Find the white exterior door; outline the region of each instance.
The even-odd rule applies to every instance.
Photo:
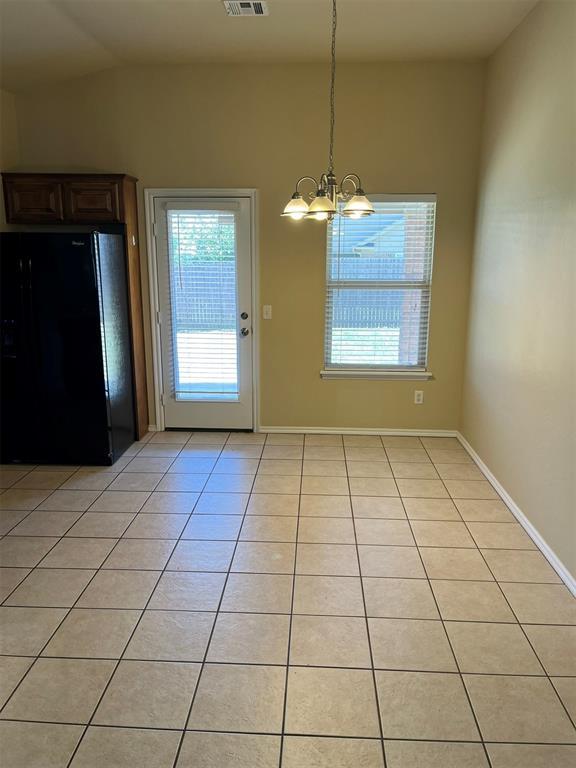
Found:
[[[164,419],[166,428],[253,429],[253,365],[251,242],[251,198],[176,198],[154,197],[154,233],[156,244],[160,342]]]

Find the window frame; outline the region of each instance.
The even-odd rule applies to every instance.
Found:
[[[428,367],[430,340],[430,319],[431,309],[435,242],[437,194],[371,194],[370,199],[375,203],[404,202],[408,203],[423,202],[434,203],[434,216],[432,234],[430,268],[427,282],[417,281],[394,281],[390,280],[356,281],[334,280],[330,278],[330,255],[328,250],[329,240],[327,235],[326,254],[325,305],[324,320],[324,365],[320,373],[322,379],[364,379],[427,380],[433,377]],[[424,351],[424,359],[412,366],[388,365],[359,367],[352,364],[330,365],[328,362],[331,350],[331,333],[333,318],[328,312],[329,291],[337,288],[356,290],[371,288],[384,290],[415,289],[427,289],[428,297],[427,311],[420,316],[420,335],[427,329]]]

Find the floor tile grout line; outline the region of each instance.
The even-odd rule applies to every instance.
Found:
[[[451,670],[441,669],[421,669],[417,667],[402,667],[371,665],[352,665],[292,663],[289,668],[300,669],[318,669],[348,671],[368,671],[399,672],[411,672],[426,675],[435,675],[440,674],[459,677],[462,673],[472,677],[512,677],[542,679],[548,677],[544,672],[540,674],[479,672],[478,671],[461,673],[456,669]],[[282,662],[269,662],[263,663],[258,661],[216,660],[211,659],[205,662],[212,666],[255,667],[270,667],[286,669],[286,664]],[[121,661],[148,662],[169,665],[173,664],[198,665],[202,663],[202,659],[173,659],[132,656],[123,654]],[[81,661],[120,661],[120,656],[85,656],[54,654],[46,654],[37,658],[41,659]],[[18,654],[2,654],[6,658],[24,658],[28,659],[37,657]],[[576,675],[554,675],[555,678],[571,680],[576,680]],[[363,616],[345,617],[339,615],[334,618],[351,618],[363,620]],[[142,613],[144,609],[123,609],[137,613]],[[246,615],[269,616],[278,614],[239,614]],[[311,615],[310,618],[328,618],[324,615]],[[394,617],[393,621],[405,621]],[[14,718],[0,718],[1,720]],[[132,726],[137,728],[142,726]]]
[[[503,581],[497,579],[484,554],[485,551],[513,551],[538,552],[542,554],[539,548],[535,545],[530,548],[512,548],[480,547],[469,527],[469,523],[477,524],[482,522],[494,525],[502,525],[506,524],[492,521],[475,521],[463,520],[467,530],[474,540],[481,557],[493,578],[494,582],[485,582],[488,583],[496,583],[498,588],[522,632],[544,673],[543,675],[539,675],[537,679],[547,678],[556,696],[572,725],[575,726],[575,722],[559,694],[541,660],[539,655],[533,645],[525,630],[524,625],[528,626],[531,622],[521,622],[502,588],[501,584],[507,583],[530,584],[549,584],[553,586],[562,586],[561,581],[557,582],[525,582]],[[509,675],[503,674],[500,676],[509,677],[531,677],[531,675]],[[571,625],[562,625],[536,624],[536,626],[573,626]],[[481,472],[474,461],[471,458],[471,463]],[[503,503],[499,495],[495,491],[497,495],[497,500]],[[483,481],[490,484],[483,474]],[[444,483],[445,478],[441,478],[442,482]],[[476,673],[465,673],[471,675]],[[520,525],[514,520],[509,522],[515,522]],[[471,499],[462,499],[466,501]]]
[[[36,665],[44,650],[64,623],[78,601],[95,578],[100,569],[94,569],[94,573],[75,600],[73,605],[62,609],[67,611],[66,612],[57,626],[46,642],[42,647],[32,663],[9,696],[0,708],[0,716],[31,671]],[[40,560],[30,572],[2,602],[2,607],[15,607],[13,606],[5,606],[6,601],[28,578],[35,570],[47,570],[39,568],[41,562],[65,537],[67,532],[86,514],[88,510],[84,510],[80,515],[49,550]],[[100,491],[98,495],[91,504],[99,498],[104,491]]]
[[[47,610],[63,610],[66,612],[56,627],[39,651],[33,658],[32,663],[4,703],[0,709],[0,716],[16,692],[32,670],[36,665],[39,659],[43,658],[42,653],[57,633],[73,609],[73,606],[54,607],[50,606]],[[82,590],[78,598],[82,595],[94,578],[98,571],[96,569],[94,574]],[[39,608],[34,606],[4,606],[2,607],[15,608]],[[46,608],[46,606],[41,606],[41,608]]]
[[[482,730],[467,687],[465,683],[461,668],[448,632],[434,590],[419,549],[418,547],[418,553],[423,569],[428,581],[428,586],[432,595],[439,616],[442,623],[444,634],[458,672],[460,683],[464,692],[478,733],[481,741],[488,767],[492,768],[492,762],[484,740],[484,735]],[[420,440],[424,449],[429,457],[428,451],[424,443]],[[414,534],[410,520],[409,524],[413,537]]]
[[[394,547],[404,549],[413,549],[417,547],[423,549],[451,549],[473,551],[479,549],[476,544],[465,546],[461,545],[453,546],[443,544],[385,544],[372,543],[358,545],[362,547],[366,546],[375,547]],[[119,538],[111,535],[68,536],[66,532],[63,536],[40,535],[32,536],[28,535],[18,536],[12,535],[4,537],[8,539],[29,538],[35,538],[44,539],[48,538],[83,539],[102,539]],[[223,515],[207,513],[142,513],[146,516],[157,515],[176,515],[182,518],[191,514],[195,514],[195,519],[206,517],[224,517],[228,519],[243,517],[237,514],[227,514]],[[241,543],[258,543],[287,544],[294,543],[294,540],[268,538],[270,539],[241,539]],[[147,541],[160,540],[165,541],[176,540],[171,537],[125,536],[125,532],[133,521],[131,521],[120,538],[139,541]],[[336,546],[353,546],[350,542],[334,541],[300,541],[301,544]],[[539,550],[507,547],[483,547],[482,551],[529,552],[536,552]],[[235,541],[235,538],[210,538],[185,536],[183,541]],[[357,520],[385,520],[391,522],[397,522],[411,520],[404,518],[362,518],[356,517]],[[302,518],[306,520],[351,520],[351,518],[335,517],[324,518],[317,516]],[[259,515],[245,515],[249,519],[259,519],[273,516]],[[276,515],[280,519],[296,519],[291,515]],[[535,583],[548,583],[563,586],[562,580],[551,582],[532,582]],[[8,565],[3,567],[10,567],[35,568],[36,566],[27,565],[12,566]],[[506,579],[501,583],[514,583],[514,580]],[[449,522],[447,521],[429,521],[433,522]],[[79,522],[80,517],[72,526]],[[102,514],[117,514],[103,512]],[[94,514],[87,511],[86,514]]]
[[[561,696],[552,679],[545,670],[547,676],[549,681],[553,688],[557,698],[558,699],[574,729],[576,730],[576,717],[573,716],[568,709]],[[566,678],[566,676],[558,675],[552,676],[557,679],[562,678]],[[574,679],[574,676],[568,676],[568,679]]]
[[[163,569],[161,569],[154,585],[147,599],[145,604],[141,610],[140,615],[130,634],[122,652],[113,669],[110,676],[99,697],[88,721],[85,725],[84,729],[68,762],[67,766],[70,767],[80,747],[98,709],[124,657],[125,652],[128,647],[138,628],[148,606],[163,575],[166,571],[166,566],[178,543],[185,528],[185,525],[180,536],[176,539],[170,555]],[[187,519],[186,526],[193,513],[194,506]],[[195,503],[196,505],[201,495],[199,495]],[[123,535],[119,537],[118,542],[126,532],[126,528]],[[195,684],[197,685],[199,680],[199,676]],[[147,500],[151,497],[149,493]],[[163,473],[164,477],[168,473]]]
[[[574,729],[576,730],[576,718],[573,717],[562,699],[551,678],[557,676],[549,674],[545,666],[525,629],[524,625],[519,618],[502,587],[500,582],[494,577],[496,583],[506,603],[514,616],[519,627],[522,633],[544,672],[544,675],[548,681],[562,708],[566,714]],[[491,574],[495,576],[481,549],[480,554]],[[555,626],[547,624],[548,625],[536,625],[539,626]],[[504,583],[512,583],[510,582],[501,582]],[[525,622],[527,626],[530,624]],[[551,585],[556,587],[556,584]]]
[[[39,570],[46,571],[64,570],[77,571],[103,570],[110,571],[159,572],[162,568],[116,566],[104,568],[105,560],[101,566],[38,566]],[[190,541],[201,543],[234,543],[233,540],[203,540],[181,539],[128,538],[121,541],[136,542],[175,542],[180,543]],[[225,573],[225,570],[208,568],[198,569],[165,567],[166,571],[172,573]],[[299,576],[327,577],[338,578],[359,578],[347,573],[309,572],[295,572]],[[432,582],[445,581],[472,583],[495,583],[497,579],[431,578]],[[288,571],[265,571],[232,569],[232,573],[259,575],[293,575]],[[365,574],[363,579],[384,579],[416,581],[425,581],[427,577],[403,576],[376,576]],[[507,580],[499,583],[506,584],[556,586],[562,586],[561,582],[533,581],[513,581]],[[256,544],[272,544],[295,545],[295,542],[257,541],[250,540],[237,543]],[[20,570],[32,572],[36,567],[29,566],[4,566],[1,570]],[[57,608],[63,606],[23,604],[18,607]],[[347,544],[328,544],[320,543],[312,546],[340,546],[351,547],[355,545]],[[1,607],[16,607],[12,605],[4,605]],[[308,542],[298,542],[300,546]],[[521,622],[525,624],[530,624],[536,622]],[[24,578],[17,586],[23,583]]]
[[[364,610],[364,624],[365,628],[371,667],[371,673],[376,714],[378,721],[378,725],[380,736],[380,742],[383,764],[383,768],[387,768],[387,760],[384,739],[384,728],[381,711],[372,644],[364,585],[362,574],[362,568],[355,520],[352,502],[352,497],[349,479],[347,474],[347,481],[349,493],[349,501],[352,512],[352,523],[359,576],[359,582]]]
[[[26,512],[23,518],[17,522],[6,531],[0,538],[3,538],[9,535],[11,531],[15,528],[21,523],[25,521],[34,511],[36,511],[37,507],[32,508],[34,509],[28,510],[18,510],[2,509],[2,511],[13,512]],[[41,501],[37,506],[42,503]]]
[[[80,515],[61,535],[56,537],[59,540],[43,555],[35,566],[33,566],[30,572],[21,583],[17,585],[16,589],[23,584],[26,579],[37,569],[46,570],[41,564],[53,550],[57,546],[66,538],[75,538],[73,537],[66,537],[69,532],[88,512],[93,503],[94,503],[102,496],[106,489],[103,489],[99,491],[98,495],[91,503],[88,508],[84,510],[80,510]],[[4,598],[1,604],[3,606],[5,605],[5,601],[12,595],[15,590],[13,590],[8,596]],[[29,537],[23,536],[22,538],[52,538],[51,536]],[[119,537],[113,547],[109,554],[115,549],[121,537]],[[90,581],[82,591],[81,595],[91,582],[92,578]],[[124,532],[124,534],[131,524],[130,522]],[[10,536],[10,538],[20,538],[17,536]],[[54,492],[61,489],[59,487],[52,492]],[[48,511],[59,511],[57,510],[45,510]],[[108,537],[112,539],[117,537]],[[89,571],[94,569],[85,569]],[[81,538],[88,538],[86,537],[78,537]],[[102,538],[109,538],[107,537],[99,537]]]
[[[517,624],[544,672],[545,676],[557,699],[573,727],[576,729],[576,720],[573,718],[552,681],[551,678],[524,627],[506,594],[502,588],[501,583],[511,583],[506,581],[501,582],[497,579],[491,567],[484,554],[483,549],[478,546],[479,553],[486,566],[493,577],[502,596],[516,620]],[[523,551],[536,551],[541,552],[534,541],[535,550],[520,550]],[[498,500],[502,501],[495,488],[494,490]],[[472,460],[474,465],[481,472],[475,461]],[[484,479],[493,487],[486,478]],[[468,524],[466,529],[469,530]],[[477,540],[473,537],[475,542]]]
[[[47,488],[39,487],[31,487],[19,486],[20,482],[36,472],[61,472],[63,473],[68,470],[54,470],[48,469],[49,465],[37,465],[29,470],[25,471],[25,475],[8,488],[1,489],[0,498],[7,491],[11,490],[36,491],[42,492],[58,490],[62,484],[52,487]],[[75,470],[71,470],[70,475],[62,482],[65,482],[74,474],[79,470],[73,469]],[[15,464],[14,467],[19,466]],[[43,503],[42,500],[39,504]]]
[[[507,622],[503,621],[471,620],[455,619],[444,619],[445,623],[451,624],[455,623],[462,624],[484,624],[514,626],[518,624],[516,620]],[[234,615],[238,614],[286,616],[291,615],[287,612],[271,611],[246,611],[220,610],[219,613]],[[437,622],[441,619],[435,619],[412,617],[401,617],[390,615],[370,615],[368,618],[393,620],[398,619],[408,621],[424,621]],[[334,618],[362,618],[361,614],[323,614],[294,612],[294,615]],[[118,611],[129,610],[135,611],[144,610],[141,608],[111,607],[80,607],[73,607],[77,611],[85,610],[98,611]],[[70,606],[37,606],[22,605],[18,606],[4,606],[9,609],[14,608],[18,610],[32,608],[39,610],[71,610]],[[147,608],[146,610],[157,612],[207,613],[213,613],[215,611],[168,608]],[[524,626],[573,628],[575,624],[537,624],[524,622]],[[4,653],[0,656],[18,656],[35,657],[35,654]],[[555,677],[575,677],[575,675],[551,675]],[[266,575],[291,575],[289,574],[262,574]]]
[[[29,517],[32,513],[36,511],[41,511],[38,509],[43,502],[43,501],[40,501],[36,506],[29,510],[18,510],[4,509],[1,511],[16,512],[26,512],[23,518],[13,525],[10,529],[0,536],[0,540],[8,536],[12,536],[11,531],[17,527]],[[55,490],[59,489],[43,489],[46,490],[51,490],[51,494]],[[48,496],[44,501],[47,500]]]
[[[367,742],[380,742],[379,737],[355,736],[339,734],[303,734],[296,732],[286,732],[287,736],[299,738],[333,739],[344,740],[355,740]],[[189,728],[184,731],[184,735],[188,733],[230,734],[252,736],[269,736],[280,737],[279,732],[269,731],[227,731],[216,729],[199,729]],[[91,728],[105,728],[125,730],[137,730],[182,733],[182,728],[169,728],[161,726],[138,726],[103,724],[93,724]],[[564,746],[575,747],[574,742],[503,741],[489,740],[485,744],[496,745],[539,746]],[[407,741],[419,743],[458,744],[481,745],[481,741],[468,739],[458,740],[426,739],[412,738]],[[24,720],[16,718],[7,718],[4,722],[30,723],[54,725],[65,725],[82,726],[82,723],[74,722],[35,720]],[[386,737],[385,742],[406,742],[406,738],[396,737]]]
[[[37,564],[32,568],[33,570],[38,567],[42,568],[42,562],[47,556],[63,539],[68,538],[77,538],[75,537],[68,537],[67,535],[72,528],[89,512],[95,502],[103,495],[105,491],[107,491],[109,486],[112,481],[103,489],[99,489],[99,493],[97,497],[92,501],[87,509],[83,511],[79,518],[59,537],[59,539],[49,551],[45,553]],[[117,546],[122,538],[123,538],[128,529],[132,524],[135,520],[140,511],[149,499],[151,495],[154,491],[148,492],[148,497],[145,502],[141,505],[140,509],[135,513],[127,513],[130,514],[135,514],[134,518],[127,526],[119,537],[115,537],[111,536],[107,537],[76,537],[79,538],[116,538],[116,542],[106,557],[99,569],[101,568]],[[83,466],[81,466],[73,472],[71,476],[64,481],[59,487],[55,489],[51,489],[52,492],[44,501],[48,499],[55,491],[60,490],[67,490],[62,487],[72,476],[83,469]],[[150,441],[150,439],[145,442],[145,445],[134,454],[129,454],[130,458],[129,464],[140,452]],[[124,468],[120,469],[116,476],[119,476],[125,470],[125,466]],[[39,502],[39,503],[30,513],[37,510],[38,508],[43,502]],[[131,493],[131,491],[115,491],[118,493],[126,492],[127,493]],[[10,596],[9,594],[5,599],[6,601]],[[15,527],[21,522],[24,520],[18,522]],[[126,453],[122,455],[126,458]],[[114,467],[112,464],[110,468]],[[30,535],[26,537],[31,538]],[[158,481],[158,485],[159,483],[162,481]],[[198,496],[202,493],[200,492]],[[42,536],[38,538],[43,538]],[[46,536],[47,539],[49,536]]]
[[[18,471],[22,471],[24,472],[23,476],[19,478],[15,481],[9,486],[5,488],[0,488],[0,497],[8,490],[12,489],[16,483],[23,479],[28,475],[35,470],[37,465],[31,467],[31,469],[23,470],[22,469],[18,470],[18,464],[12,465],[5,465],[0,468],[0,473],[8,472],[9,473]],[[11,468],[13,465],[14,469]]]
[[[172,765],[175,768],[177,767],[184,741],[201,681],[206,665],[209,651],[228,582],[233,562],[240,538],[241,531],[245,520],[250,499],[251,493],[250,491],[247,498],[242,521],[239,527],[233,551],[230,557],[229,564],[222,587],[217,607],[215,612],[214,619],[206,645],[203,657],[189,707],[184,720],[184,726]],[[221,456],[224,447],[228,445],[230,436],[233,433],[228,433],[228,437],[222,446],[219,456]],[[251,491],[254,488],[255,478],[252,479]],[[212,476],[211,472],[209,478]]]
[[[480,550],[480,546],[477,541],[474,532],[470,530],[469,523],[473,525],[511,526],[514,527],[514,522],[491,522],[469,521],[463,520],[463,522],[469,535],[475,543],[476,547]],[[532,547],[512,547],[511,549],[518,551],[539,551],[535,544],[530,540],[533,545]],[[522,527],[516,521],[517,530],[523,531]],[[485,547],[482,549],[501,549],[496,547]]]
[[[58,567],[40,569],[47,572],[58,570],[97,570],[139,573],[160,573],[162,568],[117,568],[101,568],[94,569],[88,568]],[[2,608],[30,608],[57,609],[70,608],[79,609],[88,606],[67,606],[52,604],[19,603],[3,605]],[[285,571],[264,571],[232,570],[231,574],[267,576],[290,576],[294,574]],[[357,579],[358,577],[347,574],[335,573],[316,573],[300,572],[296,576],[319,578]],[[165,568],[166,573],[181,574],[209,573],[214,574],[225,573],[225,571],[208,569],[198,570],[177,569]],[[426,581],[425,577],[363,576],[363,580],[392,580],[415,581]],[[432,579],[433,582],[446,581],[461,583],[474,583],[491,584],[495,581],[474,579]],[[576,626],[572,623],[523,621],[518,623],[525,625],[546,626]],[[490,623],[495,624],[516,623],[516,619],[514,622],[462,619],[446,619],[446,621],[452,621],[464,623]],[[556,583],[542,582],[501,582],[507,584],[554,586],[561,586]],[[13,570],[28,570],[30,569],[18,567]],[[106,610],[114,610],[113,606]],[[17,586],[23,583],[23,578]],[[378,618],[378,616],[371,616],[371,618]],[[97,610],[97,605],[92,609]],[[235,611],[224,611],[232,613]]]
[[[288,627],[288,637],[286,667],[284,685],[283,706],[281,728],[278,763],[278,767],[282,768],[282,764],[284,759],[284,748],[288,700],[288,691],[291,655],[291,646],[295,596],[296,590],[297,560],[298,556],[298,545],[301,507],[303,475],[301,475],[298,499],[298,510],[295,535],[292,579],[290,609]],[[301,461],[301,468],[303,468],[305,447],[305,440]]]

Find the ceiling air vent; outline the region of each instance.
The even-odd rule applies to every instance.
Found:
[[[227,15],[236,17],[247,16],[265,16],[269,14],[267,3],[262,0],[223,0]]]

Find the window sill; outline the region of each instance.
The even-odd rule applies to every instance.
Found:
[[[320,377],[323,379],[362,379],[385,380],[429,380],[434,377],[429,371],[421,370],[389,370],[349,369],[332,369],[328,370],[320,370]]]

